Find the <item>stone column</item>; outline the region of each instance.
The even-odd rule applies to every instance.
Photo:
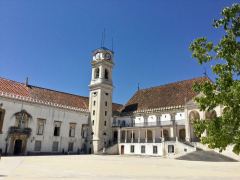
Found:
[[[162,138],[162,142],[164,142],[165,141],[164,137],[163,128],[161,130]]]
[[[125,130],[125,144],[127,141],[127,132],[129,131]]]
[[[131,132],[131,141],[133,144],[133,129]]]
[[[190,137],[191,139],[190,134],[190,124],[188,114],[188,109],[185,108],[184,113],[185,111],[185,128],[186,136],[185,140],[189,142],[190,142]]]
[[[156,136],[155,133],[155,129],[153,129],[153,143],[155,143]]]
[[[121,143],[121,130],[122,129],[118,128],[118,143]]]
[[[147,144],[147,128],[145,131],[145,141]]]
[[[202,120],[206,119],[206,111],[202,111]],[[201,135],[201,137],[206,137],[207,135],[207,131],[205,130]]]
[[[170,137],[174,137],[172,138],[176,137],[176,126],[175,119],[176,113],[171,113],[171,117],[172,125],[170,128]]]
[[[140,127],[138,130],[138,143],[140,143],[141,136]]]

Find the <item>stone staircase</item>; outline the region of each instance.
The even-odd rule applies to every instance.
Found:
[[[113,144],[107,147],[100,150],[97,154],[100,155],[118,155],[119,154],[118,143],[114,144]]]

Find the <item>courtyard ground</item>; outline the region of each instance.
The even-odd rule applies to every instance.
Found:
[[[240,162],[215,162],[191,161],[168,159],[152,157],[122,156],[106,156],[84,155],[79,156],[40,156],[36,157],[32,156],[24,157],[3,157],[0,161],[0,180],[13,180],[27,180],[32,179],[36,180],[51,179],[92,179],[97,180],[102,179],[106,180],[115,179],[190,179],[205,179],[203,180],[212,179],[240,179]]]

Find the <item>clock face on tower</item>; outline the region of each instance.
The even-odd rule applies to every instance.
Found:
[[[109,60],[111,59],[111,55],[108,53],[106,53],[105,56],[106,59]]]
[[[100,59],[101,57],[101,53],[98,53],[95,55],[96,59]]]

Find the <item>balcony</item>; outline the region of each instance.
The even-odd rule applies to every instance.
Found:
[[[9,135],[16,134],[21,134],[29,136],[31,135],[32,129],[30,128],[22,128],[14,126],[11,126],[8,131]]]
[[[129,127],[158,127],[165,126],[169,126],[173,124],[173,121],[158,121],[154,122],[149,122],[137,123],[133,123],[132,126]]]
[[[167,121],[161,121],[149,122],[133,123],[124,123],[114,122],[112,125],[112,127],[156,127],[169,126],[173,125],[174,121],[174,120],[169,120]],[[185,120],[175,120],[175,123],[177,125],[185,125]]]
[[[135,138],[135,139],[128,138],[125,140],[126,139],[122,139],[121,138],[120,143],[162,143],[162,138],[148,139],[143,138],[139,139]],[[176,138],[168,138],[166,139],[164,140],[166,141],[176,141]]]

